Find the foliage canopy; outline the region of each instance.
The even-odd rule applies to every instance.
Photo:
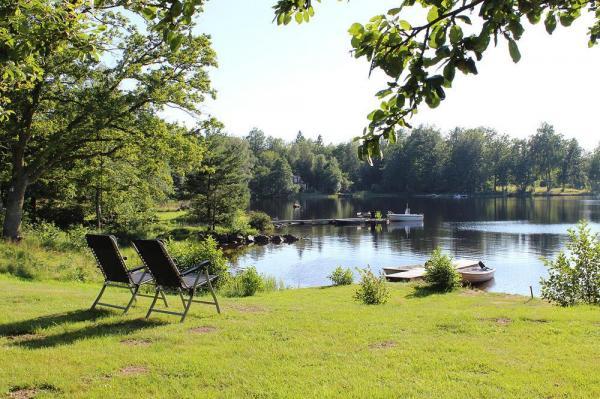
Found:
[[[552,34],[559,24],[566,28],[585,13],[594,14],[594,20],[588,31],[590,48],[596,44],[600,35],[600,3],[596,0],[547,0],[541,1],[484,0],[403,0],[400,5],[372,18],[367,24],[354,23],[349,30],[354,57],[365,58],[370,62],[370,72],[378,68],[390,78],[386,86],[376,94],[381,101],[380,107],[368,114],[369,124],[361,138],[362,142],[359,152],[361,158],[371,162],[373,157],[382,155],[380,138],[395,142],[397,127],[410,127],[409,121],[424,101],[430,108],[435,108],[446,98],[446,90],[451,87],[457,70],[465,74],[478,74],[477,65],[492,42],[497,46],[500,41],[507,41],[510,58],[516,63],[521,59],[521,54],[517,43],[525,32],[524,21],[528,20],[532,24],[543,22],[548,33]],[[294,20],[298,23],[308,22],[314,15],[314,0],[279,0],[274,7],[275,19],[278,24],[287,24]],[[420,4],[424,21],[412,22],[405,19],[407,8]]]

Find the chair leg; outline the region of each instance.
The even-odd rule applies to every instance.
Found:
[[[180,289],[179,291],[179,295],[181,299],[183,307],[185,308],[187,305],[182,293]]]
[[[190,292],[190,296],[188,302],[181,319],[180,322],[183,323],[185,319],[193,301],[194,294],[194,290],[191,290]],[[183,301],[183,298],[182,299]]]
[[[168,303],[165,295],[163,291],[161,290],[160,292],[162,297],[163,303],[164,301],[165,307],[169,308],[168,307]]]
[[[138,293],[140,287],[141,286],[137,285],[133,288],[132,292],[132,296],[129,302],[124,310],[123,314],[125,314],[127,313],[129,309],[136,300],[136,297]]]
[[[214,300],[215,304],[218,314],[220,314],[221,313],[217,298],[212,285],[209,278],[208,283],[209,289],[212,296]]]
[[[94,310],[96,306],[103,294],[107,286],[106,282],[105,282],[102,287],[99,294],[95,300],[93,304],[90,309],[90,310]]]
[[[150,316],[155,305],[157,300],[160,293],[160,288],[158,287],[156,287],[156,292],[150,307],[147,313],[145,318],[148,319]]]

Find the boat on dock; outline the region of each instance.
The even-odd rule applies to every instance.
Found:
[[[453,265],[461,275],[462,279],[470,283],[480,283],[491,280],[494,276],[495,270],[494,268],[489,268],[480,261],[469,259],[457,259],[453,261]],[[425,267],[421,264],[411,264],[413,265],[408,265],[392,267],[383,267],[383,269],[385,276],[388,281],[409,281],[421,279],[425,276]]]
[[[392,222],[398,222],[417,221],[421,221],[425,218],[423,214],[411,214],[410,212],[410,208],[408,208],[408,203],[405,210],[404,214],[399,214],[388,211],[387,216],[391,223]]]

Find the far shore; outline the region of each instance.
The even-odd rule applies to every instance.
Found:
[[[538,188],[534,191],[520,192],[514,191],[498,192],[481,192],[475,193],[453,192],[430,193],[408,192],[401,192],[395,193],[383,192],[361,191],[332,194],[327,194],[315,192],[308,192],[300,193],[294,198],[344,198],[391,197],[437,198],[452,198],[459,195],[463,198],[520,198],[543,197],[570,197],[593,196],[597,194],[587,190],[566,189],[564,192],[559,188],[548,191],[544,188]]]

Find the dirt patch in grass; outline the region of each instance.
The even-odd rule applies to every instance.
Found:
[[[44,392],[58,392],[59,390],[55,387],[51,385],[47,384],[41,384],[43,385],[33,387],[21,386],[17,386],[10,388],[8,393],[8,397],[12,399],[28,399],[35,398],[39,394]]]
[[[132,339],[125,339],[120,341],[122,345],[129,346],[138,346],[145,347],[149,346],[152,342],[152,340],[148,339],[136,339],[130,338]]]
[[[261,313],[266,312],[269,310],[266,308],[261,306],[253,305],[233,304],[234,305],[229,305],[230,308],[237,311],[245,313]]]
[[[482,290],[472,289],[464,289],[460,294],[460,295],[465,296],[476,296],[484,294]]]
[[[192,328],[189,330],[191,333],[198,334],[205,334],[215,332],[218,330],[216,327],[210,326],[202,326],[198,327]]]
[[[125,367],[120,370],[120,374],[124,376],[134,376],[146,374],[150,371],[149,370],[148,368],[144,366],[135,365],[131,365]]]
[[[397,342],[390,340],[386,341],[385,341],[369,344],[369,348],[372,349],[388,349],[393,348],[397,346]]]
[[[513,322],[512,321],[510,318],[502,317],[498,318],[489,318],[481,319],[485,321],[490,321],[495,323],[499,325],[508,325]]]
[[[547,323],[550,321],[546,319],[539,319],[524,317],[520,319],[522,320],[522,321],[534,323]]]
[[[40,339],[44,336],[43,335],[37,334],[23,333],[25,334],[10,335],[6,337],[10,342],[17,343],[27,341],[31,341],[35,340]]]
[[[436,325],[436,326],[438,330],[450,333],[457,334],[463,334],[467,332],[465,328],[462,326],[458,324],[450,323],[440,323]]]
[[[38,394],[40,390],[35,388],[16,388],[18,389],[11,390],[8,395],[9,398],[18,399],[28,399],[33,398]]]

